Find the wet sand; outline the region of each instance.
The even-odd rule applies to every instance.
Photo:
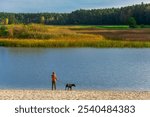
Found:
[[[0,100],[149,100],[150,98],[150,92],[148,91],[115,91],[91,90],[77,90],[71,91],[59,90],[55,91],[47,90],[0,90]]]

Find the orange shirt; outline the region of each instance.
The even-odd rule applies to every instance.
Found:
[[[52,74],[52,81],[56,81],[57,79],[55,74]]]

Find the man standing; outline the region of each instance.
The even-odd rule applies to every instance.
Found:
[[[52,90],[56,90],[56,82],[57,78],[55,72],[52,72],[52,76],[51,74],[52,80]]]

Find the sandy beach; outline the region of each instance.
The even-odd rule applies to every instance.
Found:
[[[47,90],[0,90],[0,100],[149,100],[150,98],[150,92],[146,91],[112,91],[94,90],[77,90],[71,91],[59,90],[55,91]]]

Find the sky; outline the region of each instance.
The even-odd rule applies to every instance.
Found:
[[[136,4],[140,4],[142,2],[146,3],[150,3],[150,0],[0,0],[0,12],[6,12],[23,13],[33,13],[46,12],[50,12],[67,13],[80,9],[92,9],[107,8],[116,7],[116,8],[120,7],[125,6]]]

